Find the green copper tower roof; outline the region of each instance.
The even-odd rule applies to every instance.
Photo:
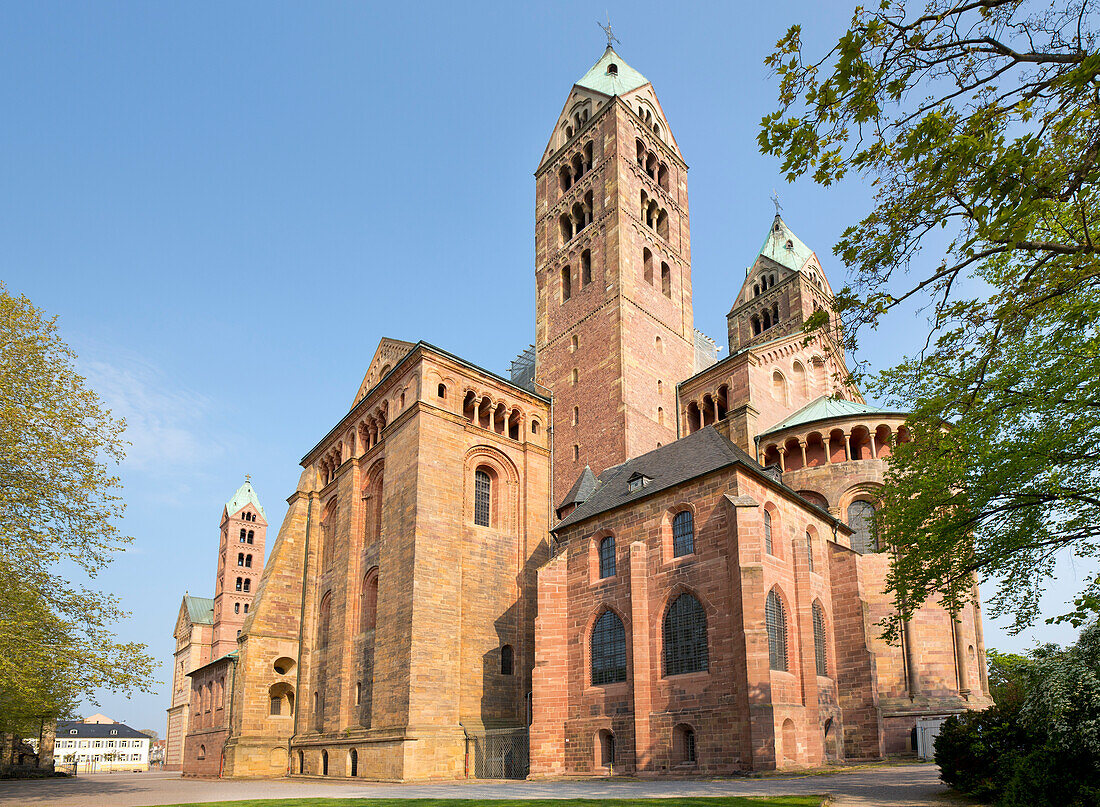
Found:
[[[650,83],[645,77],[628,65],[623,60],[609,45],[603,55],[583,77],[577,81],[577,85],[611,96],[618,96]]]
[[[254,490],[251,485],[250,480],[246,478],[246,481],[239,487],[230,501],[226,503],[226,511],[231,515],[239,510],[247,504],[251,503],[259,512],[266,522],[266,514]]]
[[[189,618],[193,624],[213,624],[213,600],[208,598],[197,597],[190,595],[185,595],[184,600],[188,613]]]
[[[813,254],[813,250],[806,246],[790,229],[777,213],[758,255],[766,257],[794,271],[800,271]]]

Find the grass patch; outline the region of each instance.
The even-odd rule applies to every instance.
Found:
[[[680,798],[598,799],[424,799],[300,798],[205,802],[171,805],[166,807],[668,807],[672,805],[679,807],[822,807],[823,796],[802,796],[768,797],[704,797]]]

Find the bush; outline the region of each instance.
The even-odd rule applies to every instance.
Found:
[[[957,791],[980,800],[992,799],[1002,793],[1015,772],[1015,760],[1033,744],[1034,738],[1029,737],[1020,720],[1019,709],[994,706],[979,712],[967,712],[950,718],[943,724],[935,743],[935,761],[940,767],[942,780]]]

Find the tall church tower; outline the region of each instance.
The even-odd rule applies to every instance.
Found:
[[[247,476],[245,481],[223,509],[220,527],[219,557],[213,611],[213,632],[211,658],[216,659],[236,649],[238,635],[251,606],[263,569],[265,553],[266,515]]]
[[[556,507],[587,465],[596,473],[676,439],[676,385],[695,371],[686,166],[651,84],[609,46],[594,66],[573,86],[536,174],[536,381],[553,393],[553,498]]]

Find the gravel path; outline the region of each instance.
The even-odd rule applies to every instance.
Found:
[[[396,784],[314,780],[209,780],[181,779],[177,773],[100,774],[68,779],[0,782],[0,805],[49,805],[53,807],[136,807],[208,801],[298,797],[399,798],[431,797],[484,799],[519,798],[619,798],[805,794],[830,793],[837,807],[945,807],[956,804],[939,781],[937,766],[920,764],[863,768],[813,776],[773,776],[757,779],[650,780],[486,781],[422,784]]]

